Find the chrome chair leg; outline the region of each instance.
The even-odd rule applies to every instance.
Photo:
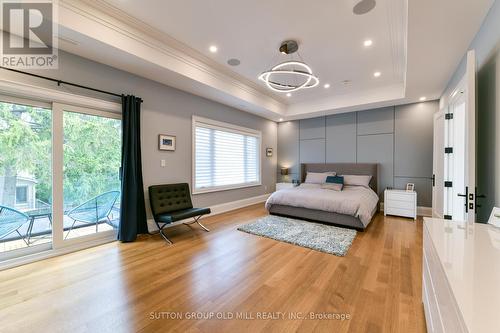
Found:
[[[161,228],[159,232],[162,237],[169,245],[173,245],[173,242],[164,234],[162,229]]]
[[[195,220],[191,222],[183,223],[186,225],[190,225],[196,223],[203,229],[208,232],[210,231],[209,229],[199,222],[199,219],[202,217],[200,216],[193,218]]]

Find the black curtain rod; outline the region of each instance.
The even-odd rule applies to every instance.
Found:
[[[69,82],[52,78],[44,76],[31,73],[25,72],[18,70],[1,66],[0,67],[0,68],[6,70],[21,74],[22,74],[43,79],[54,82],[56,82],[59,87],[62,83],[63,84],[80,88],[97,92],[110,95],[117,97],[121,97],[120,98],[124,96],[124,94],[119,94],[102,90],[82,85]],[[144,100],[140,99],[140,103]]]

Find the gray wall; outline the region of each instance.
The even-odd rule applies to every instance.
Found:
[[[500,206],[500,137],[497,133],[500,125],[500,1],[496,0],[492,6],[479,31],[471,43],[468,49],[474,49],[476,53],[477,67],[477,89],[476,93],[477,99],[477,126],[476,130],[477,136],[476,180],[477,184],[477,194],[484,194],[486,198],[477,200],[481,207],[477,207],[477,221],[482,222],[487,222],[491,211],[494,206]],[[443,104],[465,74],[466,60],[466,54],[462,60],[447,86],[442,98]]]
[[[383,196],[383,191],[386,187],[403,188],[410,182],[415,184],[418,195],[418,205],[428,207],[432,205],[432,189],[433,115],[438,109],[438,101],[436,101],[384,108],[281,123],[278,127],[278,178],[283,181],[299,179],[300,163],[368,162],[379,163],[379,194]],[[290,176],[282,177],[279,171],[280,167],[290,167]]]
[[[265,157],[265,148],[270,147],[277,151],[277,124],[272,121],[169,87],[147,79],[61,51],[59,55],[59,70],[38,71],[39,74],[119,93],[129,93],[143,98],[141,122],[143,173],[148,214],[150,210],[146,187],[153,184],[184,182],[191,183],[192,153],[192,115],[197,115],[262,131],[262,186],[193,195],[193,201],[196,206],[210,206],[256,196],[274,191],[276,179],[277,155]],[[176,152],[159,151],[157,138],[160,133],[178,136]],[[57,88],[54,84],[20,75],[3,72],[4,77],[9,76],[17,80]],[[69,91],[80,94],[88,94],[90,92],[63,86],[62,90]],[[160,167],[161,158],[166,160],[166,167]],[[98,96],[109,100],[110,96]]]

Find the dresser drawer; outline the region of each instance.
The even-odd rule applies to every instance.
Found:
[[[396,208],[389,207],[385,207],[385,203],[384,205],[384,213],[387,215],[393,215],[405,217],[415,218],[416,214],[415,210],[413,208],[412,210]]]
[[[389,208],[403,209],[408,210],[414,211],[415,207],[415,203],[413,199],[410,201],[404,201],[388,200],[383,204]]]
[[[424,226],[423,253],[423,282],[427,290],[428,296],[428,309],[426,313],[433,322],[433,329],[437,332],[443,332],[458,333],[467,332],[466,327],[448,281],[440,260],[427,233],[429,233]],[[438,322],[441,326],[441,330],[437,324]]]
[[[405,193],[407,192],[397,191],[399,192],[393,191],[389,191],[385,193],[386,199],[390,201],[398,201],[413,202],[415,197],[415,193],[411,192]]]
[[[438,333],[445,332],[444,329],[441,316],[438,305],[437,297],[435,293],[435,289],[432,281],[427,259],[424,250],[424,254],[422,258],[422,270],[423,274],[422,289],[423,294],[422,299],[424,305],[424,309],[426,320],[426,324],[428,333]]]

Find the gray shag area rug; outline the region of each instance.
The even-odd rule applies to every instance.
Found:
[[[253,222],[239,227],[238,230],[252,234],[261,236],[284,242],[339,256],[345,256],[349,249],[357,233],[355,230],[343,228],[300,220],[272,215],[268,215]]]

